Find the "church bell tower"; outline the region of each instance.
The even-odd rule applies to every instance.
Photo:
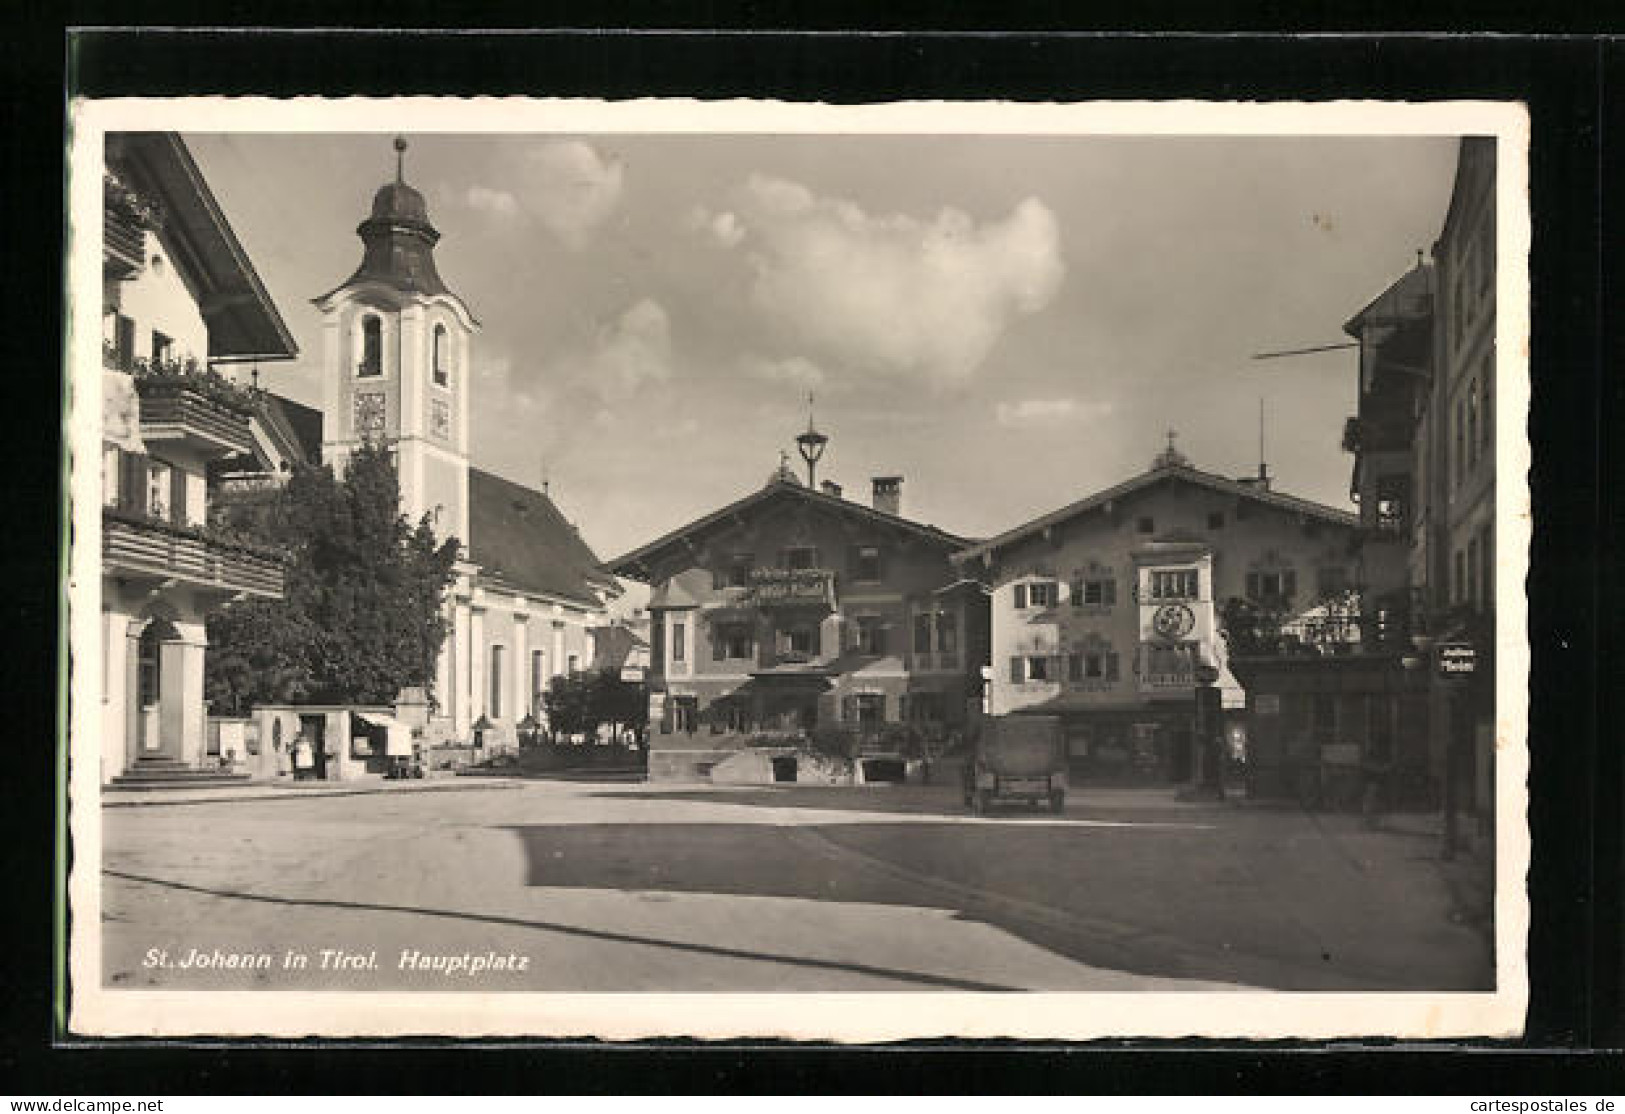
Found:
[[[376,191],[369,216],[356,228],[363,245],[362,263],[342,285],[314,300],[324,321],[323,459],[338,470],[361,442],[384,443],[391,451],[398,470],[403,512],[413,524],[428,513],[438,535],[468,541],[468,434],[472,337],[480,326],[461,299],[449,290],[437,271],[433,251],[441,234],[431,225],[424,196],[405,182],[406,139],[395,138],[396,177]]]

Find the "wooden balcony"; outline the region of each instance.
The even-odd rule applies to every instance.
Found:
[[[145,232],[135,221],[112,205],[106,205],[104,209],[104,270],[109,274],[121,277],[127,277],[140,271],[145,265]]]
[[[252,452],[253,443],[247,414],[205,394],[199,389],[175,382],[143,380],[138,374],[136,382],[140,398],[140,427],[143,440],[187,439],[207,443],[222,455]]]
[[[164,523],[146,521],[112,512],[103,512],[103,567],[106,574],[159,581],[174,581],[193,586],[265,598],[281,598],[285,578],[281,560],[269,554],[259,553],[178,530]]]

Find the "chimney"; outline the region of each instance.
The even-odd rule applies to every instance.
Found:
[[[894,516],[901,516],[901,489],[903,476],[880,476],[872,478],[873,492],[873,509]]]
[[[823,493],[835,498],[842,498],[842,487],[837,483],[827,479],[821,482],[820,486]]]

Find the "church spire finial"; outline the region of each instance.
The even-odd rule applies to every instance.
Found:
[[[404,183],[404,156],[409,144],[404,136],[397,135],[394,140],[393,145],[397,155],[397,183]]]
[[[1184,467],[1190,467],[1190,463],[1187,457],[1176,448],[1175,441],[1178,434],[1176,429],[1170,427],[1165,432],[1167,443],[1166,449],[1153,460],[1153,468]]]

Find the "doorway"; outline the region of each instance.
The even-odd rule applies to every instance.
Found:
[[[798,766],[797,758],[793,755],[779,755],[772,758],[773,779],[775,783],[793,783],[797,780]]]
[[[139,636],[137,651],[137,686],[136,699],[139,746],[139,758],[162,759],[178,757],[178,747],[166,748],[162,728],[161,708],[163,693],[162,663],[164,643],[177,637],[173,625],[162,619],[152,619]]]
[[[319,780],[327,780],[326,716],[322,714],[301,714],[299,718],[300,722],[300,733],[310,741],[314,766],[312,776]]]

